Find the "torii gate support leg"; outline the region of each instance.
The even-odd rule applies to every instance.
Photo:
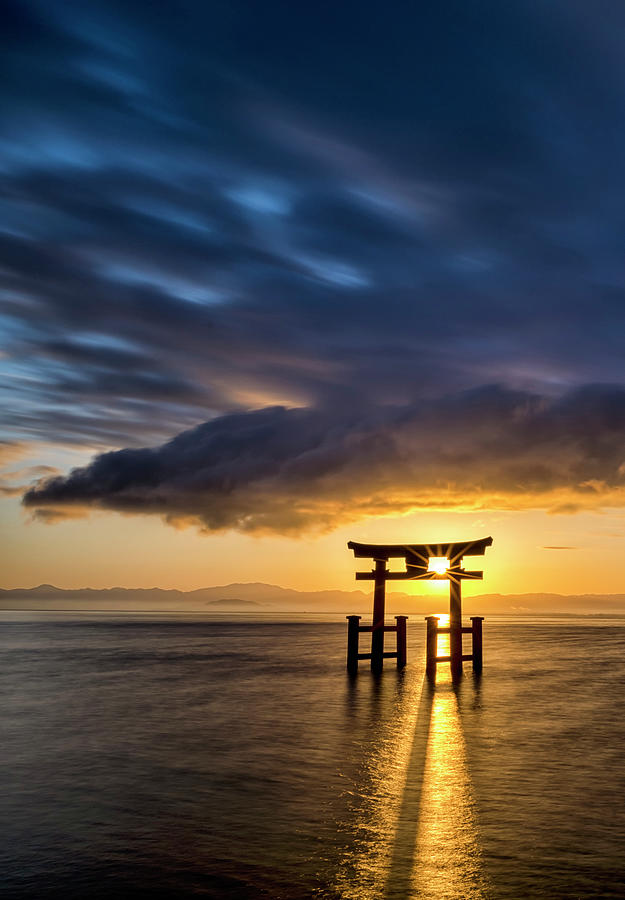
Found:
[[[375,560],[375,567],[374,594],[371,651],[371,670],[375,672],[381,672],[383,665],[384,641],[385,602],[386,560]]]
[[[463,672],[462,657],[462,622],[461,599],[461,582],[452,577],[449,582],[450,586],[450,655],[451,673],[452,679],[457,679],[461,677]]]
[[[472,630],[472,653],[473,671],[477,674],[482,673],[483,663],[483,654],[482,627],[483,617],[471,616]]]
[[[426,673],[429,680],[436,681],[437,657],[438,628],[439,618],[435,616],[426,617],[427,626],[426,649]]]
[[[397,650],[397,668],[401,670],[406,667],[407,659],[407,645],[406,622],[408,617],[400,614],[399,616],[395,616],[397,632],[397,640],[396,644]]]
[[[349,674],[353,675],[357,673],[358,669],[359,637],[359,628],[360,616],[355,615],[351,615],[346,617],[348,621],[347,667]]]

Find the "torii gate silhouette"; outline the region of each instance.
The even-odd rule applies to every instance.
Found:
[[[450,662],[452,678],[461,677],[463,659],[472,659],[474,670],[480,672],[482,667],[482,617],[471,617],[472,628],[462,628],[461,581],[466,579],[477,580],[483,577],[483,571],[466,571],[462,566],[463,556],[482,556],[493,541],[492,536],[471,541],[421,544],[366,544],[350,541],[347,546],[353,551],[356,558],[372,558],[376,567],[370,572],[356,572],[356,580],[374,580],[373,620],[371,626],[359,626],[360,616],[348,616],[348,651],[347,666],[350,673],[357,671],[358,659],[370,659],[372,671],[381,671],[384,658],[396,658],[398,669],[406,665],[406,616],[396,616],[397,626],[385,626],[385,583],[389,580],[450,580],[450,617],[449,628],[438,628],[438,617],[428,616],[426,667],[428,676],[435,676],[437,662]],[[436,657],[437,637],[441,633],[450,633],[450,657]],[[372,633],[371,653],[358,653],[359,633],[363,631]],[[384,652],[384,632],[397,632],[397,652]],[[387,566],[389,558],[405,558],[406,571],[388,571]],[[462,633],[473,633],[472,654],[463,655],[462,650]],[[429,563],[432,558],[446,558],[447,563],[443,571],[432,570]]]

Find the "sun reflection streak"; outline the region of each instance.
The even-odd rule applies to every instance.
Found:
[[[459,714],[457,693],[451,684],[438,684],[434,692],[416,844],[411,896],[433,900],[483,900],[488,896],[487,883],[482,873],[480,847],[470,775],[468,770],[466,748]]]
[[[458,687],[448,682],[440,672],[437,685],[416,678],[404,685],[395,698],[394,713],[379,731],[350,796],[351,815],[345,821],[337,823],[343,846],[333,888],[341,900],[484,900],[490,896],[487,881],[482,871],[480,846],[473,795],[458,701]]]

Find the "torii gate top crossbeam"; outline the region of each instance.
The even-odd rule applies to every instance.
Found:
[[[408,564],[422,565],[428,563],[430,557],[447,557],[452,565],[465,556],[473,556],[484,555],[487,547],[492,546],[493,538],[489,537],[473,541],[420,544],[365,544],[352,541],[348,541],[348,548],[353,550],[355,557],[359,558],[366,557],[376,559],[405,558]]]
[[[406,568],[405,572],[393,572],[385,571],[381,576],[386,580],[421,579],[426,580],[455,579],[482,579],[482,572],[470,572],[461,568],[463,556],[473,556],[484,555],[487,547],[491,547],[493,540],[491,536],[481,539],[472,541],[419,544],[364,544],[352,541],[348,542],[348,548],[352,550],[357,558],[370,558],[378,562],[386,562],[391,558],[405,558]],[[429,570],[429,561],[431,557],[442,557],[450,560],[446,574],[439,574]],[[374,573],[356,573],[356,580],[370,580],[374,578]]]

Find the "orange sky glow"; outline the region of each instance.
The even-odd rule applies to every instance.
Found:
[[[573,515],[550,515],[541,511],[433,512],[364,519],[317,537],[284,538],[273,536],[260,537],[231,533],[205,535],[195,528],[173,529],[157,517],[96,512],[85,518],[65,521],[52,525],[32,520],[19,506],[18,497],[2,500],[1,536],[4,553],[2,587],[29,587],[45,581],[64,588],[125,586],[175,588],[185,590],[228,583],[258,581],[304,590],[340,589],[347,590],[363,588],[353,580],[357,564],[346,546],[348,539],[369,542],[414,542],[474,539],[491,534],[495,541],[483,559],[474,559],[470,568],[484,568],[484,581],[465,582],[464,591],[468,595],[490,592],[620,593],[625,585],[625,564],[621,550],[625,534],[623,513],[617,509],[602,513],[584,512]],[[419,594],[437,589],[432,585],[403,582],[396,589]]]

